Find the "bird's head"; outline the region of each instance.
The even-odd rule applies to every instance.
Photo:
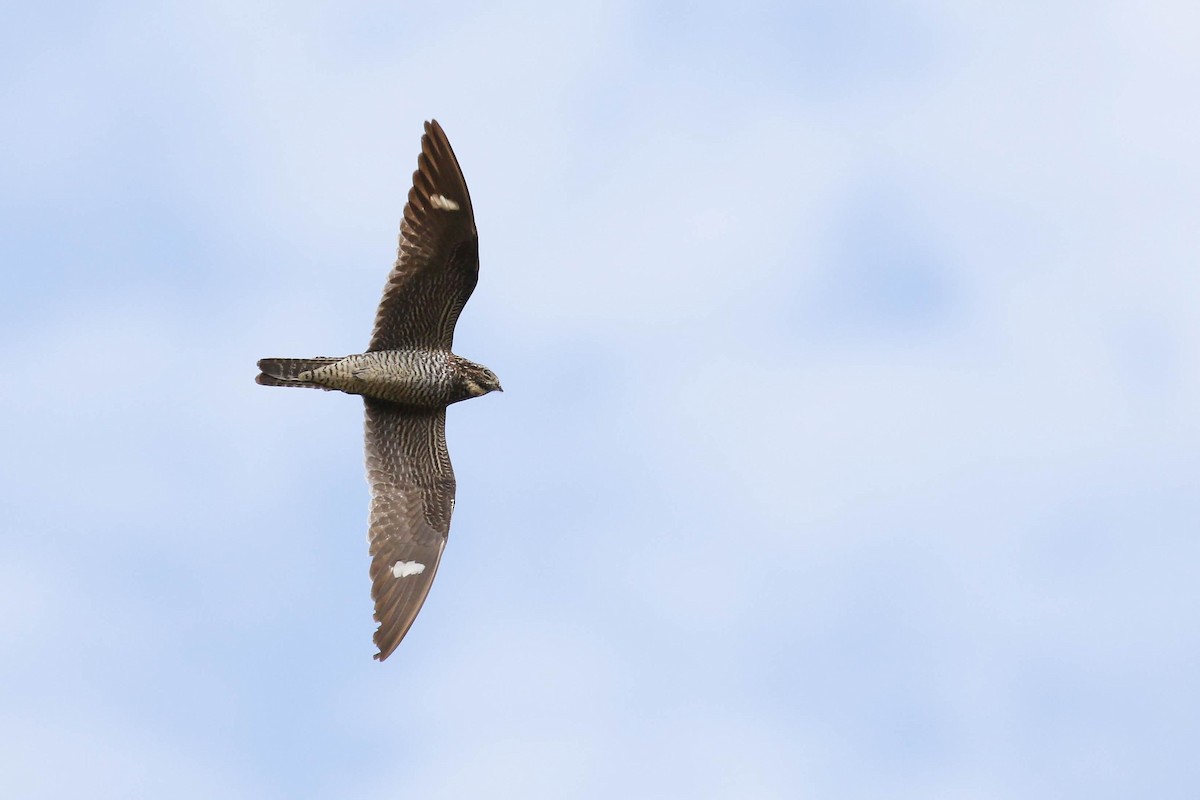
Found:
[[[464,376],[467,390],[472,397],[482,396],[493,391],[503,391],[497,376],[489,369],[481,365],[471,364],[469,368],[465,370]]]

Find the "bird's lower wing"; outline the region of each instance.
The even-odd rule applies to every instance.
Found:
[[[368,538],[372,562],[370,569],[376,621],[380,624],[374,636],[379,661],[387,658],[398,646],[419,612],[432,584],[447,538],[454,499],[455,482],[445,443],[445,410],[430,412],[410,409],[375,400],[366,399],[366,462],[372,497]]]

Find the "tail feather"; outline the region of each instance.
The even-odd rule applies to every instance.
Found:
[[[298,387],[328,389],[320,384],[300,379],[298,376],[305,372],[342,360],[335,357],[319,357],[308,359],[267,358],[258,361],[257,365],[261,372],[256,378],[256,382],[261,385]]]

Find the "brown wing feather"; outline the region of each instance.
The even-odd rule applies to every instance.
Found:
[[[417,347],[451,348],[455,323],[478,280],[478,240],[469,193],[456,157],[441,126],[435,121],[425,123],[421,151],[402,219],[397,260],[388,277],[368,351]]]
[[[433,412],[411,409],[371,399],[366,400],[366,463],[372,495],[368,540],[370,544],[372,593],[375,605],[377,659],[384,660],[396,649],[417,616],[435,576],[448,533],[456,485],[445,442],[445,409]]]

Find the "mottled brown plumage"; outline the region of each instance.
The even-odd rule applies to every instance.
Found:
[[[258,384],[338,390],[363,396],[366,407],[366,466],[372,496],[368,540],[370,544],[372,593],[375,603],[377,659],[386,659],[405,636],[428,594],[447,539],[455,494],[455,480],[445,441],[445,407],[450,404],[501,388],[491,370],[450,353],[455,324],[478,279],[478,242],[471,202],[458,162],[438,122],[428,121],[401,226],[398,259],[388,278],[368,349],[364,354],[333,358],[259,360]]]

